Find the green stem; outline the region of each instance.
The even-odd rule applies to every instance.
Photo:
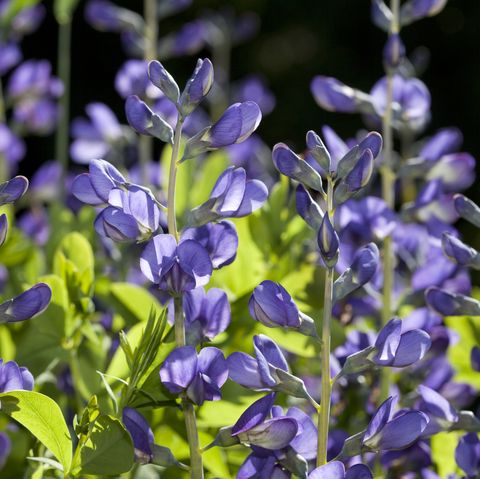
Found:
[[[333,267],[328,267],[325,274],[324,299],[321,343],[321,395],[320,412],[318,416],[318,433],[317,466],[321,466],[327,463],[327,451],[330,416],[330,409],[332,386],[330,367],[331,329],[333,298],[333,291],[334,271]],[[333,182],[331,178],[328,178],[327,203],[327,213],[333,225]]]
[[[199,446],[199,442],[195,411],[193,405],[184,394],[182,398],[182,408],[184,415],[187,437],[190,453],[190,473],[191,479],[204,479],[202,454]],[[178,242],[179,236],[176,224],[175,201],[175,195],[177,164],[181,134],[183,122],[183,118],[179,115],[177,120],[177,124],[175,129],[169,176],[167,207],[167,220],[169,233],[175,236]],[[174,319],[175,339],[177,347],[185,346],[186,342],[185,333],[184,315],[181,295],[174,298]]]
[[[167,221],[169,234],[173,235],[178,242],[179,237],[177,229],[175,206],[175,194],[176,184],[177,164],[183,123],[183,119],[179,113],[177,120],[177,122],[174,134],[174,140],[170,164],[169,178],[167,198]]]
[[[148,62],[157,58],[158,19],[157,16],[157,0],[144,0],[144,16],[146,28],[145,29],[145,39],[144,60]],[[148,164],[151,160],[153,156],[153,137],[141,136],[139,140],[139,159],[142,182],[143,184],[148,186],[150,184],[150,180],[148,172]]]
[[[71,66],[71,20],[59,23],[58,32],[57,69],[58,75],[63,84],[64,91],[62,97],[60,98],[61,116],[57,129],[55,140],[55,156],[62,168],[62,178],[59,186],[62,196],[64,193],[65,183],[65,179],[68,167],[69,153],[69,132],[70,88]]]
[[[193,405],[185,395],[182,398],[182,408],[184,415],[186,430],[190,453],[190,469],[191,479],[204,479],[202,455],[199,444],[198,432],[197,428],[195,412]],[[174,309],[175,315],[174,322],[176,343],[177,347],[186,345],[185,337],[184,316],[181,297],[174,297]]]
[[[393,146],[393,128],[392,124],[393,110],[393,89],[394,71],[388,69],[386,73],[387,80],[386,93],[386,104],[382,122],[384,145],[383,155],[384,161],[381,172],[382,174],[382,195],[388,207],[393,210],[395,206],[395,188],[396,176],[392,166]],[[393,312],[392,299],[394,272],[394,266],[393,243],[391,235],[385,238],[383,246],[383,259],[384,281],[383,296],[382,319],[382,325],[385,325],[391,318]],[[390,387],[390,372],[387,368],[383,368],[381,373],[380,384],[380,395],[379,399],[382,403],[388,396]],[[399,0],[391,0],[390,6],[392,13],[392,18],[390,28],[390,34],[398,33],[399,29],[399,8],[400,4]]]

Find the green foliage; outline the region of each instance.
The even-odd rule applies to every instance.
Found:
[[[13,391],[0,394],[1,410],[17,421],[30,431],[35,437],[51,451],[62,465],[65,472],[69,470],[72,460],[72,443],[69,431],[64,419],[63,415],[59,407],[54,400],[40,393],[31,391]]]
[[[461,436],[461,433],[451,432],[442,432],[431,437],[431,450],[433,462],[437,467],[437,472],[441,478],[447,478],[458,471],[458,468],[455,461],[455,449]]]

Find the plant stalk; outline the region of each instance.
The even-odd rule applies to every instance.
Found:
[[[59,102],[61,110],[61,118],[58,124],[55,140],[55,157],[61,166],[62,174],[60,184],[60,193],[63,197],[65,193],[65,181],[68,168],[69,156],[69,134],[70,112],[70,94],[71,72],[71,45],[72,27],[71,18],[58,24],[58,31],[57,68],[58,76],[62,82],[64,90]]]
[[[187,436],[190,452],[190,473],[191,479],[204,479],[202,454],[199,445],[198,433],[194,406],[185,395],[182,398],[182,408],[184,415]],[[175,201],[176,177],[178,156],[183,122],[183,118],[179,114],[175,130],[170,167],[167,204],[167,220],[169,233],[173,235],[178,242],[179,236],[176,224]],[[181,296],[174,297],[174,319],[175,339],[177,347],[185,346],[186,342],[183,305]]]
[[[395,207],[395,188],[396,176],[392,165],[393,147],[393,128],[392,124],[393,110],[393,89],[394,73],[391,68],[386,70],[386,103],[385,110],[382,121],[382,130],[384,142],[382,176],[382,195],[388,207],[393,211]],[[383,295],[382,318],[382,327],[390,320],[393,313],[392,299],[394,275],[394,266],[393,243],[391,234],[385,238],[383,246],[383,260],[384,280]],[[386,368],[382,368],[380,383],[380,394],[379,401],[382,402],[388,397],[390,386],[390,371]],[[392,13],[392,17],[389,34],[399,33],[399,12],[400,0],[391,0],[390,5]]]
[[[325,274],[324,301],[322,329],[321,344],[321,395],[320,412],[318,416],[318,434],[317,457],[317,467],[321,466],[327,463],[327,453],[330,413],[330,409],[332,386],[330,367],[331,329],[333,298],[333,291],[334,271],[333,267],[328,267]],[[331,178],[328,178],[327,203],[327,213],[333,225],[333,182]]]

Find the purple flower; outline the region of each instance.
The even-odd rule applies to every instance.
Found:
[[[428,422],[428,418],[423,412],[411,410],[401,411],[393,416],[394,397],[389,397],[378,409],[371,420],[363,437],[362,441],[365,448],[372,451],[383,451],[403,449],[409,446],[419,438],[427,426]]]
[[[448,292],[436,287],[431,287],[425,291],[425,297],[428,305],[438,313],[445,316],[456,316],[465,315],[480,316],[480,303],[476,300],[462,294]]]
[[[204,203],[191,211],[190,222],[193,225],[201,225],[208,222],[230,217],[241,217],[246,216],[261,207],[268,197],[268,191],[265,185],[259,180],[247,180],[244,168],[236,168],[232,166],[226,169],[218,178],[210,194],[210,198]]]
[[[152,461],[153,455],[154,435],[146,419],[138,412],[134,409],[129,407],[123,408],[122,420],[133,441],[135,452],[135,460],[141,464],[146,464]]]
[[[12,68],[19,63],[22,59],[22,53],[19,47],[16,42],[6,42],[2,41],[0,44],[0,76],[4,75]]]
[[[315,469],[308,475],[308,479],[373,479],[373,475],[368,467],[362,464],[357,464],[353,466],[346,471],[343,463],[337,461],[333,461],[323,466],[321,466]]]
[[[312,400],[309,395],[302,380],[294,376],[290,373],[286,359],[277,344],[265,335],[258,335],[253,338],[255,358],[242,352],[234,352],[227,358],[230,379],[246,388],[262,391],[282,391],[292,396]]]
[[[227,363],[222,353],[219,349],[211,347],[204,348],[197,354],[194,347],[190,346],[184,346],[175,349],[169,354],[160,368],[160,378],[164,386],[173,394],[179,394],[184,391],[188,397],[194,404],[201,405],[206,400],[215,401],[221,399],[221,393],[220,389],[228,378],[228,372]]]
[[[143,19],[139,14],[124,8],[119,7],[107,0],[90,0],[85,9],[85,15],[87,22],[91,24],[95,28],[102,31],[122,32],[126,30],[134,30],[142,32],[144,24]]]
[[[408,25],[416,21],[426,17],[433,16],[441,12],[447,3],[447,0],[410,0],[402,5],[400,12],[400,23],[403,25]]]
[[[434,162],[438,161],[443,156],[455,152],[460,146],[463,140],[463,134],[456,128],[445,128],[439,130],[424,143],[419,153],[420,157],[426,160]]]
[[[310,335],[315,335],[315,326],[313,320],[299,311],[297,306],[290,295],[282,285],[269,280],[266,280],[259,284],[253,291],[248,304],[249,311],[251,316],[258,321],[268,327],[280,327],[291,328]]]
[[[212,273],[212,264],[207,251],[201,244],[194,240],[182,240],[178,245],[174,237],[168,234],[160,234],[151,239],[142,253],[140,260],[140,268],[147,279],[158,285],[160,289],[167,291],[174,295],[180,294],[207,284]]]
[[[468,433],[461,438],[455,451],[455,459],[459,467],[470,477],[474,477],[480,473],[480,442],[477,433]]]
[[[191,56],[196,54],[206,46],[207,36],[205,21],[201,19],[197,19],[184,24],[176,31],[161,38],[159,43],[158,56],[164,59],[177,57],[186,55]]]
[[[115,88],[121,97],[125,99],[132,94],[144,99],[146,98],[155,99],[163,95],[151,82],[148,75],[148,63],[143,60],[135,60],[128,60],[122,65],[115,78]]]
[[[228,220],[223,220],[217,223],[208,223],[202,226],[194,228],[188,228],[183,231],[182,236],[182,240],[187,239],[191,239],[200,243],[208,252],[214,269],[219,269],[232,263],[236,256],[238,245],[238,236],[234,224]]]
[[[393,124],[398,129],[409,129],[415,131],[422,130],[430,118],[430,108],[431,98],[428,90],[424,83],[415,78],[405,78],[397,74],[393,80],[393,95],[394,107]],[[387,82],[384,76],[373,87],[370,93],[377,114],[380,118],[384,114],[386,103]]]
[[[185,314],[186,330],[187,337],[189,344],[196,344],[212,340],[218,335],[226,330],[230,322],[231,316],[231,310],[226,293],[218,288],[211,288],[207,292],[201,287],[187,291],[183,297],[183,306]]]
[[[383,51],[383,60],[384,64],[387,69],[394,69],[398,67],[403,60],[405,56],[405,47],[398,33],[392,33],[389,37]]]
[[[166,143],[172,143],[173,139],[173,131],[170,125],[163,119],[149,108],[146,103],[142,101],[137,95],[132,95],[127,98],[125,106],[126,117],[131,127],[138,133],[143,135],[155,137]]]
[[[404,367],[408,366],[423,358],[426,353],[430,348],[431,342],[429,335],[424,331],[419,329],[415,329],[402,333],[402,322],[399,318],[394,318],[387,323],[380,332],[376,340],[374,347],[375,353],[370,356],[372,362],[379,366]]]
[[[240,84],[236,86],[234,96],[235,100],[241,102],[251,100],[257,103],[263,115],[267,115],[274,109],[276,102],[275,97],[271,91],[267,87],[264,81],[259,76],[251,76],[242,80]]]
[[[97,217],[95,221],[95,230],[102,236],[108,237],[117,242],[144,241],[150,238],[159,229],[160,219],[160,211],[156,202],[150,191],[135,185],[128,185],[125,190],[115,188],[110,191],[108,201],[109,206],[102,211]]]
[[[355,91],[350,87],[344,84],[338,80],[332,77],[320,76],[316,76],[311,83],[311,91],[317,104],[328,111],[347,112],[355,112],[357,107]]]
[[[198,105],[209,92],[213,84],[214,78],[214,73],[213,66],[209,59],[198,59],[196,66],[192,75],[188,81],[180,98],[180,110],[184,117],[188,116]]]
[[[0,246],[3,245],[6,239],[7,234],[8,230],[8,223],[6,214],[1,214],[0,217]]]
[[[442,237],[442,247],[445,254],[454,262],[462,266],[469,266],[479,270],[480,267],[480,254],[473,248],[464,243],[457,237],[449,233],[444,233]]]
[[[457,192],[466,189],[472,185],[475,179],[475,159],[469,153],[461,152],[444,155],[433,164],[426,176],[426,180],[441,180],[444,192]]]
[[[18,366],[14,361],[11,361],[4,363],[3,359],[0,359],[0,392],[3,393],[18,390],[27,390],[29,391],[33,390],[34,382],[34,378],[27,368]]]
[[[160,62],[154,60],[149,63],[148,68],[148,75],[150,80],[158,89],[162,91],[164,95],[168,98],[174,103],[178,103],[180,95],[179,87],[173,78],[167,70],[163,66]]]
[[[111,109],[103,103],[91,103],[86,106],[86,111],[91,121],[80,118],[75,119],[72,123],[72,127],[71,132],[74,139],[70,147],[70,155],[75,162],[83,164],[87,164],[94,159],[107,157],[114,150],[126,142],[126,135],[122,126]]]
[[[418,407],[421,411],[425,412],[429,418],[429,422],[423,433],[423,436],[429,436],[437,433],[443,430],[448,430],[458,421],[459,417],[457,412],[451,405],[447,399],[432,389],[421,384],[418,388],[418,392],[420,396],[420,401]]]
[[[284,417],[275,417],[267,420],[272,408],[275,398],[275,394],[270,394],[256,401],[242,414],[231,430],[232,436],[237,438],[242,442],[269,450],[277,450],[285,447],[291,442],[298,432],[298,423],[294,418]],[[240,477],[255,477],[245,475],[246,464],[244,464],[241,469]]]
[[[14,202],[24,195],[27,190],[29,184],[27,179],[23,176],[17,176],[12,179],[7,181],[0,184],[0,205],[2,205]]]
[[[0,304],[0,323],[23,321],[29,319],[42,312],[46,309],[50,302],[52,293],[50,287],[44,283],[39,283],[19,295]]]
[[[464,195],[458,194],[454,196],[454,205],[455,209],[460,216],[468,221],[474,225],[478,228],[480,228],[480,209],[474,202],[464,196]]]
[[[18,163],[24,158],[26,151],[25,143],[4,124],[0,123],[0,155],[5,158],[8,169],[8,173],[12,174],[16,171]]]
[[[246,139],[257,129],[262,117],[260,109],[256,103],[252,101],[248,101],[241,103],[236,103],[230,106],[210,129],[208,134],[209,140],[209,146],[212,148],[219,148],[231,145],[236,143],[240,143]]]

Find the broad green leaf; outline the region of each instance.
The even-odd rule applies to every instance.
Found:
[[[132,319],[143,322],[148,320],[151,311],[157,315],[161,314],[162,307],[156,298],[144,288],[130,283],[123,283],[119,282],[111,284],[110,292],[114,299],[122,306],[124,310],[131,318],[123,318],[126,319]],[[122,314],[122,311],[117,311],[121,314]]]
[[[0,394],[1,410],[24,426],[43,444],[51,451],[63,466],[65,471],[69,470],[72,459],[72,443],[69,431],[61,410],[55,401],[47,396],[34,391],[13,391]]]
[[[31,370],[34,375],[40,374],[55,357],[61,360],[68,360],[68,355],[63,344],[65,333],[65,326],[68,321],[70,316],[68,294],[64,283],[61,278],[55,275],[47,275],[38,279],[48,284],[52,290],[52,299],[50,304],[46,311],[28,323],[26,331],[20,338],[17,345],[17,361],[21,364],[26,366]]]
[[[62,268],[65,260],[73,264],[76,272],[82,274],[86,271],[90,271],[93,277],[94,261],[94,256],[92,248],[89,242],[81,233],[75,232],[71,232],[65,236],[58,246],[54,256],[54,262],[53,266],[54,272],[61,277],[63,274]]]
[[[118,419],[107,415],[101,415],[96,419],[94,427],[89,439],[82,448],[80,453],[81,461],[81,470],[83,474],[110,475],[114,475],[123,473],[129,471],[133,465],[134,455],[133,443],[129,434]]]
[[[77,5],[79,0],[55,0],[54,7],[54,12],[56,19],[58,23],[66,23],[70,22],[75,9]]]

